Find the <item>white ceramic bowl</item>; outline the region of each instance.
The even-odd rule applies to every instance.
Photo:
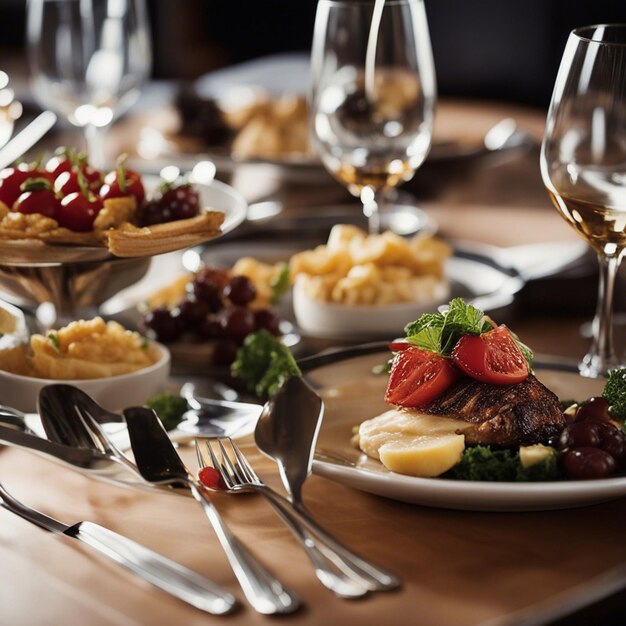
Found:
[[[170,371],[170,354],[168,349],[155,341],[154,345],[158,351],[159,359],[152,365],[128,374],[105,378],[78,380],[51,380],[18,375],[0,370],[0,403],[28,413],[36,411],[37,400],[39,392],[44,386],[55,383],[71,384],[83,390],[106,409],[115,410],[136,405],[143,405],[146,399],[157,394],[163,389]]]
[[[298,327],[304,334],[321,338],[338,339],[360,339],[391,338],[403,335],[404,326],[424,313],[435,311],[438,306],[448,302],[450,291],[448,284],[442,283],[440,291],[434,299],[426,301],[401,303],[383,306],[346,305],[321,301],[309,296],[297,280],[293,290],[293,307]]]

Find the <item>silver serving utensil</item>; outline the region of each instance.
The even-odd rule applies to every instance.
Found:
[[[195,499],[200,503],[213,526],[226,555],[246,597],[255,610],[263,614],[290,613],[298,608],[298,601],[294,594],[284,586],[256,560],[230,531],[201,485],[185,466],[154,411],[143,407],[132,407],[124,410],[133,452],[137,466],[144,479],[150,482],[158,482],[169,480],[182,483],[189,487]]]
[[[256,423],[261,413],[262,406],[254,403],[240,402],[208,398],[202,398],[195,395],[194,385],[187,383],[181,387],[181,396],[185,398],[191,408],[183,414],[182,419],[176,428],[191,435],[199,437],[230,437],[234,436],[243,429]]]
[[[81,541],[158,588],[203,611],[219,615],[231,612],[236,605],[236,599],[225,590],[206,578],[126,537],[97,524],[86,521],[68,525],[31,508],[18,501],[5,490],[0,483],[0,506],[30,522],[49,531]]]
[[[283,385],[271,400],[266,403],[255,430],[255,442],[261,451],[277,462],[282,481],[295,508],[303,513],[307,513],[302,500],[302,487],[305,480],[310,475],[316,442],[322,420],[324,408],[322,398],[300,377],[291,377]],[[368,581],[372,589],[385,590],[397,588],[401,583],[395,575],[355,554],[316,524],[315,534],[323,538],[328,547],[349,563],[353,569],[358,571],[361,578]]]
[[[252,491],[259,493],[265,497],[295,536],[306,552],[315,569],[316,576],[324,586],[340,597],[349,598],[357,598],[365,595],[370,588],[369,582],[361,579],[358,571],[353,571],[338,555],[326,556],[324,545],[319,545],[314,536],[309,532],[310,522],[307,516],[293,506],[290,501],[262,482],[237,445],[230,439],[221,438],[216,440],[204,442],[211,461],[207,462],[200,443],[196,439],[196,451],[200,467],[212,466],[219,472],[226,486],[222,491],[235,494]],[[212,446],[216,444],[219,448],[217,454]],[[230,455],[225,446],[231,451]]]
[[[32,121],[19,133],[8,142],[5,145],[0,151],[0,169],[7,167],[20,158],[44,136],[56,123],[57,117],[52,111],[45,111],[40,114]]]

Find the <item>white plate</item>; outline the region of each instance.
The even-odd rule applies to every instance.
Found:
[[[317,448],[318,453],[326,453],[331,458],[317,457],[313,465],[313,473],[357,489],[382,496],[415,504],[454,509],[484,511],[525,511],[559,509],[589,505],[626,496],[626,476],[599,480],[532,483],[475,482],[444,479],[428,479],[401,475],[389,471],[380,463],[366,457],[349,444],[353,426],[382,412],[388,408],[383,399],[387,376],[372,374],[372,367],[385,362],[389,353],[380,352],[375,354],[360,356],[313,369],[306,373],[307,380],[313,383],[324,399],[326,410]],[[562,399],[585,398],[601,393],[603,382],[580,377],[577,373],[537,367],[536,372],[538,377]],[[341,459],[346,459],[347,463],[342,464]]]

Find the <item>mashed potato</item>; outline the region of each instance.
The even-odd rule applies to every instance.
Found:
[[[74,322],[57,331],[51,331],[45,336],[37,334],[31,336],[30,344],[0,351],[0,369],[16,374],[54,380],[80,380],[115,376],[130,373],[154,364],[158,358],[157,349],[138,333],[126,330],[123,326],[113,321],[106,323],[99,316],[89,321],[82,320]]]

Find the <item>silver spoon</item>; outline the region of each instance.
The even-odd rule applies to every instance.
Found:
[[[302,498],[302,487],[305,480],[310,475],[316,442],[323,416],[324,407],[322,399],[301,377],[292,377],[286,381],[276,394],[264,407],[255,429],[255,442],[261,451],[277,462],[282,481],[295,508],[306,513]],[[351,565],[353,570],[359,573],[360,578],[368,582],[372,589],[387,590],[397,588],[401,583],[395,575],[355,554],[318,526],[314,532],[335,552]]]

